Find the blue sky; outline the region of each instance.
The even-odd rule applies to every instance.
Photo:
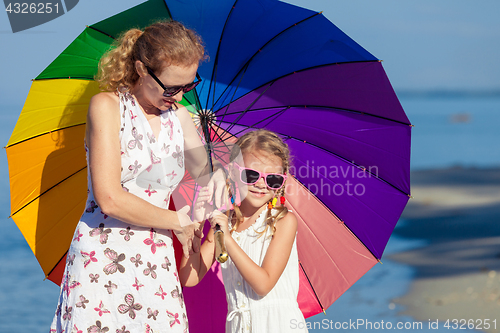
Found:
[[[393,85],[396,90],[463,89],[475,90],[494,89],[500,90],[500,67],[497,63],[500,58],[500,1],[496,0],[426,0],[412,1],[390,0],[292,0],[288,2],[321,12],[346,33],[378,58],[384,60],[383,64]],[[3,104],[13,106],[22,105],[30,88],[30,80],[38,75],[88,24],[92,24],[142,2],[138,0],[82,0],[68,13],[52,21],[26,31],[12,34],[6,12],[0,13],[0,31],[2,78],[0,85],[0,97]]]

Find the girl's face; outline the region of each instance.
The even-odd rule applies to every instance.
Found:
[[[242,201],[242,208],[248,205],[254,208],[259,208],[266,204],[275,196],[276,190],[269,189],[263,176],[255,184],[249,185],[246,184],[241,181],[240,172],[237,167],[233,166],[231,170],[231,176],[233,180],[238,186],[240,197]],[[253,169],[262,173],[274,173],[283,174],[282,160],[278,157],[262,151],[252,151],[250,152],[243,153],[242,158],[235,159],[237,164],[241,167]]]
[[[153,77],[146,72],[142,78],[143,82],[142,88],[144,94],[152,105],[162,111],[168,110],[176,102],[180,102],[183,97],[183,90],[180,90],[177,94],[170,97],[164,97],[163,94],[164,90],[153,78]],[[156,77],[162,82],[165,87],[175,87],[184,86],[194,81],[196,77],[196,73],[199,65],[195,63],[189,66],[169,65]]]

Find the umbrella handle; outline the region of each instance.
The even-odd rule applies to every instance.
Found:
[[[215,229],[214,237],[216,242],[215,247],[215,255],[216,259],[219,263],[223,263],[227,261],[228,257],[228,254],[225,247],[224,237],[224,233],[221,229],[219,224],[216,224]]]

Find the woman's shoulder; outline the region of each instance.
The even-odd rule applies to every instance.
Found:
[[[119,104],[119,96],[114,92],[100,92],[92,97],[90,101],[90,106],[98,106],[96,107],[103,106],[112,106]]]
[[[118,95],[112,92],[102,92],[93,96],[90,101],[89,108],[88,116],[87,121],[93,123],[105,121],[110,121],[113,123],[119,122],[120,113],[119,112],[120,104],[120,100]]]

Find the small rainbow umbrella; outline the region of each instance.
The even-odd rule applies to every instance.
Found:
[[[120,33],[132,27],[144,27],[156,19],[173,18],[196,30],[205,41],[210,60],[201,65],[198,72],[204,81],[183,101],[193,113],[213,157],[223,159],[213,147],[220,147],[251,129],[265,128],[276,132],[289,144],[293,158],[293,169],[287,183],[287,204],[299,220],[297,241],[300,263],[299,304],[306,318],[325,310],[380,259],[394,227],[410,196],[410,147],[411,125],[403,110],[379,60],[355,42],[319,13],[275,0],[190,0],[151,0],[89,27],[51,64],[35,79],[17,125],[7,146],[11,183],[12,216],[29,243],[48,277],[56,282],[76,224],[83,210],[86,197],[86,169],[83,143],[85,118],[90,97],[99,91],[93,79],[98,60]],[[224,316],[212,315],[215,308],[225,309],[225,296],[215,292],[221,289],[218,267],[214,265],[211,273],[196,288],[184,288],[191,332],[217,332],[224,323]],[[205,301],[192,301],[201,294]]]

